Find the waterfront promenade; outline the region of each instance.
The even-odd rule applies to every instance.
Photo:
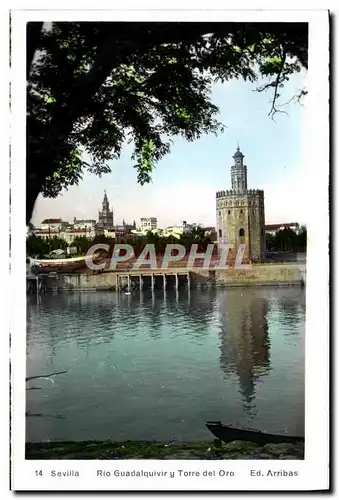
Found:
[[[231,267],[227,269],[204,269],[200,267],[175,267],[152,269],[145,268],[133,269],[125,266],[119,267],[115,270],[105,270],[101,272],[89,271],[82,273],[58,274],[52,277],[44,276],[44,283],[47,291],[92,291],[126,289],[132,287],[137,289],[170,288],[198,288],[246,286],[288,286],[297,285],[302,286],[306,284],[306,264],[269,264],[246,266],[237,269]]]

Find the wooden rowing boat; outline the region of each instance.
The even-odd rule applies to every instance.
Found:
[[[66,272],[78,270],[82,269],[87,267],[87,263],[88,255],[83,256],[61,259],[36,259],[30,258],[30,267],[34,273],[44,273],[53,271],[60,272]],[[100,255],[97,253],[93,253],[92,259],[97,259]]]
[[[224,442],[241,441],[247,441],[255,443],[259,445],[264,445],[270,443],[291,443],[304,442],[304,437],[299,437],[295,436],[271,434],[251,429],[242,429],[231,426],[226,426],[219,421],[217,422],[210,421],[206,423],[207,427],[214,436]]]

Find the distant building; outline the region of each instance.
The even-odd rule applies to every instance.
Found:
[[[298,234],[300,230],[299,224],[294,222],[290,223],[286,223],[274,224],[265,225],[265,233],[268,234],[274,235],[279,231],[286,229],[290,229],[294,231]]]
[[[77,236],[78,237],[84,237],[88,239],[94,238],[95,235],[96,237],[96,232],[95,228],[91,229],[87,229],[86,227],[81,229],[77,229],[73,228],[67,230],[61,231],[58,236],[67,242],[67,244],[71,244]]]
[[[190,224],[186,222],[188,221],[183,221],[182,224],[173,225],[171,226],[167,226],[164,230],[164,236],[176,236],[178,237],[184,233],[193,231],[193,230],[198,228],[201,227],[198,223],[192,223]]]
[[[59,231],[62,229],[63,223],[62,219],[60,218],[48,218],[50,219],[45,219],[42,221],[39,230],[40,228],[43,232],[44,230],[51,231]]]
[[[178,238],[183,234],[185,229],[183,224],[180,224],[176,225],[168,226],[165,228],[163,233],[164,237],[173,236]]]
[[[73,225],[74,229],[83,229],[94,230],[94,229],[96,225],[96,221],[94,220],[82,220],[74,218],[74,222]]]
[[[114,225],[114,223],[113,210],[109,210],[109,202],[107,197],[106,190],[105,189],[102,205],[102,211],[99,211],[99,218],[98,223],[97,225],[102,229],[112,229]]]
[[[183,227],[183,232],[190,232],[202,226],[198,223],[187,223],[187,221],[183,221],[182,225]]]
[[[123,218],[123,222],[122,226],[124,230],[126,233],[130,233],[131,231],[136,229],[136,224],[134,220],[132,224],[130,223],[126,223],[126,222]],[[116,226],[119,228],[120,228],[120,226]]]
[[[37,229],[34,231],[34,235],[43,239],[57,237],[61,238],[60,234],[61,234],[60,230],[47,230]]]
[[[74,226],[67,221],[62,221],[62,229],[60,230],[65,230],[70,229]]]
[[[110,238],[114,238],[114,239],[121,236],[126,236],[130,235],[135,234],[135,223],[131,224],[127,223],[124,220],[122,225],[116,225],[109,229],[104,229],[103,233],[106,237]]]
[[[146,231],[144,232],[156,230],[157,228],[157,218],[155,217],[148,217],[146,218],[144,217],[140,219],[140,227],[141,231]]]

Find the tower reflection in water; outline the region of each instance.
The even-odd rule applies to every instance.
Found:
[[[253,418],[257,412],[255,401],[256,397],[256,386],[268,373],[270,369],[270,345],[268,333],[268,322],[267,318],[269,309],[267,299],[256,291],[246,290],[239,294],[239,290],[229,290],[219,296],[220,328],[220,366],[227,377],[234,373],[237,377],[239,385],[239,392],[242,396],[243,408],[248,417]]]

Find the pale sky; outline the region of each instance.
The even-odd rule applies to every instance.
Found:
[[[216,226],[215,191],[231,188],[230,169],[238,142],[245,157],[244,161],[248,169],[248,189],[265,189],[265,212],[266,224],[285,222],[306,222],[303,178],[305,166],[304,156],[303,125],[304,107],[297,103],[291,103],[283,108],[288,114],[275,114],[275,123],[269,116],[271,94],[253,92],[258,85],[236,80],[223,84],[213,84],[212,102],[220,108],[219,120],[226,126],[224,133],[217,137],[204,135],[200,140],[190,143],[181,138],[174,138],[171,153],[163,158],[152,175],[152,184],[141,186],[137,184],[137,173],[133,166],[130,146],[126,146],[120,160],[112,162],[112,173],[104,175],[101,179],[93,174],[85,174],[82,183],[65,191],[55,199],[38,198],[33,215],[33,224],[40,224],[44,218],[60,218],[72,222],[74,218],[97,219],[105,188],[114,214],[114,222],[119,225],[124,218],[126,222],[138,221],[142,217],[157,217],[160,227],[179,223],[185,220],[190,223],[197,222],[209,226]],[[305,87],[305,77],[299,74],[292,77],[285,86],[282,102],[287,102],[297,90]]]

